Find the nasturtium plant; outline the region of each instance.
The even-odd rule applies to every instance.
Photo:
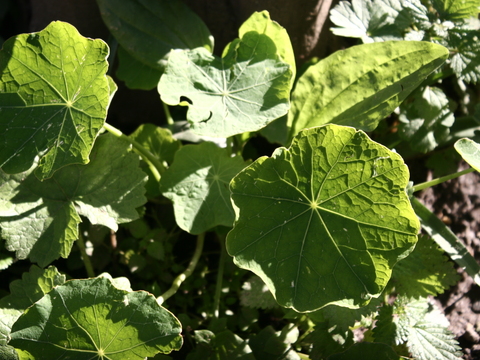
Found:
[[[289,108],[289,94],[291,87],[292,71],[290,65],[284,61],[269,33],[250,30],[227,46],[221,58],[216,57],[203,48],[173,52],[170,56],[165,73],[160,80],[158,88],[162,101],[170,105],[184,104],[188,107],[187,118],[195,134],[216,137],[227,137],[246,132],[259,130],[274,120],[286,114]],[[270,17],[264,17],[264,27],[269,26]]]
[[[235,225],[227,238],[227,249],[238,266],[251,270],[264,280],[280,304],[302,312],[315,310],[330,304],[354,308],[363,306],[380,294],[390,278],[391,270],[395,263],[409,254],[417,241],[416,235],[420,225],[411,207],[405,190],[409,175],[408,170],[399,155],[372,141],[361,131],[335,125],[328,125],[301,131],[294,139],[289,149],[279,148],[273,153],[271,158],[261,157],[233,178],[230,186],[236,215]]]
[[[56,287],[26,311],[12,327],[10,345],[16,348],[21,360],[46,358],[57,359],[127,359],[140,359],[160,353],[169,353],[180,348],[183,341],[180,335],[181,325],[174,315],[159,305],[151,294],[143,291],[127,291],[116,288],[108,278],[101,277],[92,279],[67,281],[64,285]]]
[[[12,174],[26,171],[31,168],[36,158],[41,158],[35,172],[40,179],[50,178],[55,171],[69,164],[87,164],[93,144],[105,120],[110,99],[110,84],[106,74],[108,66],[106,59],[109,51],[107,45],[101,40],[83,38],[71,24],[59,22],[54,22],[38,33],[18,35],[6,41],[0,54],[0,67],[2,71],[0,77],[0,166],[4,172]]]
[[[302,55],[295,56],[286,29],[271,19],[268,11],[256,12],[239,27],[238,38],[227,44],[220,57],[213,55],[213,39],[203,22],[179,0],[97,0],[103,18],[112,35],[108,38],[112,53],[109,56],[110,70],[117,69],[117,79],[106,76],[110,47],[101,41],[82,38],[71,25],[56,21],[39,33],[19,35],[7,41],[0,52],[0,270],[2,279],[24,279],[11,281],[10,291],[0,287],[0,358],[7,360],[61,359],[162,359],[182,346],[181,326],[188,344],[172,358],[196,359],[459,359],[457,342],[447,329],[448,321],[436,312],[426,296],[437,295],[456,282],[459,277],[444,252],[480,284],[480,267],[448,227],[411,194],[445,180],[444,178],[421,184],[409,182],[409,171],[402,158],[406,153],[436,151],[439,146],[452,147],[454,141],[468,136],[475,140],[478,126],[473,98],[463,82],[477,79],[479,58],[474,2],[377,0],[342,2],[331,13],[339,28],[333,32],[373,42],[339,51],[321,60],[312,59],[301,65]],[[154,125],[142,123],[140,113],[129,136],[104,120],[117,88],[115,81],[124,80],[128,88],[158,89],[167,125],[159,115]],[[448,176],[449,179],[479,169],[478,144],[469,139],[457,141],[455,148],[474,167]],[[365,327],[364,342],[359,344],[353,329]],[[276,148],[265,140],[289,146]],[[418,236],[420,225],[429,236]],[[36,264],[28,270],[24,259]],[[296,77],[297,65],[302,66],[301,75]]]
[[[301,76],[292,95],[292,108],[289,113],[288,123],[291,128],[290,137],[294,136],[300,129],[329,123],[352,126],[365,131],[374,130],[380,121],[393,111],[429,74],[440,66],[448,56],[448,52],[443,46],[422,42],[385,42],[359,45],[335,53],[312,66]]]
[[[146,175],[140,170],[138,157],[130,152],[128,143],[109,134],[98,137],[92,152],[90,163],[86,165],[71,165],[58,170],[51,178],[42,182],[35,177],[33,168],[20,174],[10,175],[0,172],[1,185],[0,190],[0,226],[9,251],[15,251],[19,259],[29,258],[41,266],[46,266],[59,257],[68,257],[73,243],[78,237],[78,225],[81,221],[80,215],[87,217],[91,223],[104,225],[114,230],[118,229],[118,223],[127,222],[138,218],[137,208],[145,203],[144,190]],[[126,171],[125,175],[118,177],[116,171]]]
[[[228,185],[230,180],[247,165],[241,157],[230,157],[227,151],[210,142],[205,142],[198,145],[186,145],[175,153],[175,160],[171,167],[164,173],[160,182],[160,191],[173,202],[177,224],[184,230],[193,234],[200,234],[218,225],[231,226],[234,220],[234,212],[229,197]]]

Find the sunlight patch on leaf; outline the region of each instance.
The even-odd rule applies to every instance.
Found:
[[[238,266],[252,271],[262,278],[281,305],[302,312],[312,311],[331,304],[354,308],[367,304],[371,298],[379,295],[389,280],[394,264],[409,253],[416,242],[419,223],[405,192],[409,176],[408,170],[399,155],[372,141],[361,131],[337,125],[329,125],[301,131],[288,149],[278,148],[270,158],[261,157],[233,178],[230,184],[236,217],[234,228],[227,236],[227,250]]]

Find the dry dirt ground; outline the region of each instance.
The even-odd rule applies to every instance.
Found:
[[[448,225],[464,244],[470,253],[475,256],[476,260],[480,263],[480,174],[474,172],[426,190],[419,195],[420,200],[432,211]],[[451,324],[450,328],[457,338],[464,353],[464,359],[480,359],[480,286],[474,283],[473,279],[460,269],[458,269],[461,279],[457,285],[451,288],[437,298],[437,303],[444,311]],[[466,164],[461,164],[459,170],[467,168]]]

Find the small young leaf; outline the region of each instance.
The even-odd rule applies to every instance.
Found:
[[[62,285],[65,281],[65,276],[60,274],[55,267],[51,266],[46,269],[41,269],[33,264],[28,272],[22,274],[22,280],[15,280],[10,285],[10,290],[11,294],[0,299],[0,345],[6,345],[9,337],[12,326],[15,322],[26,309],[40,299],[47,293],[51,291],[55,286]]]
[[[40,266],[45,266],[60,256],[67,257],[73,243],[78,237],[79,214],[85,216],[94,224],[102,224],[116,231],[118,223],[131,221],[139,217],[136,208],[144,204],[146,200],[143,195],[146,176],[138,167],[138,156],[129,152],[129,144],[125,141],[117,139],[113,135],[107,134],[98,138],[91,154],[91,162],[86,165],[71,165],[58,170],[51,179],[41,182],[33,175],[32,170],[16,175],[7,175],[0,171],[0,225],[2,229],[2,236],[6,239],[8,250],[17,252],[17,257],[23,259],[28,256],[31,261],[38,262]]]
[[[24,313],[13,326],[9,345],[14,346],[22,359],[64,359],[66,352],[71,357],[79,360],[97,358],[142,360],[158,353],[169,353],[173,350],[177,350],[182,346],[181,324],[171,313],[159,305],[151,294],[143,291],[131,292],[115,288],[109,279],[102,277],[86,280],[72,280],[53,289]]]
[[[53,22],[40,32],[36,33],[19,35],[6,41],[0,54],[0,66],[2,70],[0,80],[0,167],[8,174],[20,173],[29,169],[37,156],[41,158],[36,174],[41,179],[49,178],[58,169],[70,164],[86,164],[89,160],[89,154],[99,131],[103,127],[110,98],[110,90],[109,81],[106,76],[108,47],[102,40],[93,40],[82,37],[74,27],[66,23]]]
[[[268,36],[269,32],[259,32],[251,30],[227,46],[222,58],[215,57],[203,48],[187,51],[177,51],[170,55],[167,68],[158,85],[158,90],[163,101],[170,105],[178,105],[187,97],[188,107],[187,118],[195,134],[216,137],[227,137],[246,132],[259,130],[274,120],[286,114],[289,108],[292,71],[290,65],[284,62],[278,52],[276,42]],[[264,20],[264,28],[270,25],[271,21],[267,16]]]
[[[442,293],[447,289],[458,281],[458,275],[453,266],[453,262],[449,262],[445,254],[436,244],[432,239],[426,236],[420,236],[414,251],[409,256],[398,263],[395,267],[392,274],[390,285],[394,286],[397,293],[413,298],[426,297],[429,295],[435,296]]]
[[[454,146],[457,151],[462,157],[466,162],[479,172],[480,172],[480,145],[472,140],[465,138],[457,141]]]
[[[449,128],[453,125],[455,118],[450,106],[448,99],[444,92],[439,88],[427,86],[414,92],[411,97],[409,102],[401,104],[399,119],[401,123],[398,128],[400,137],[406,140],[413,150],[423,153],[431,151],[444,141],[446,140],[450,132]]]
[[[137,142],[147,149],[161,161],[169,164],[173,163],[173,159],[176,152],[181,146],[181,142],[173,137],[171,131],[167,129],[161,128],[152,124],[141,124],[129,137]]]
[[[154,83],[155,79],[159,80],[159,75],[164,71],[169,53],[173,49],[193,49],[199,47],[203,47],[213,52],[213,38],[203,21],[181,1],[175,0],[166,1],[146,0],[97,0],[102,17],[109,29],[121,46],[121,55],[120,67],[117,74],[123,80],[127,81],[127,85],[134,88],[151,89],[157,86],[158,81]],[[145,77],[149,70],[152,76],[149,80]],[[136,73],[141,79],[134,79]]]
[[[360,45],[337,52],[310,67],[300,78],[292,95],[292,107],[289,115],[290,137],[302,129],[329,123],[352,126],[367,131],[375,129],[379,121],[389,115],[428,75],[442,64],[448,58],[448,50],[442,46],[425,42],[403,41],[405,42],[393,41]]]
[[[172,200],[174,205],[175,218],[180,228],[193,234],[199,234],[219,225],[232,226],[234,219],[234,212],[230,201],[228,185],[230,181],[239,171],[243,169],[246,165],[241,157],[230,157],[228,152],[209,142],[205,142],[198,145],[187,145],[178,150],[173,163],[168,170],[164,173],[160,182],[160,190],[164,196]]]
[[[278,148],[270,158],[262,157],[238,174],[230,183],[236,218],[234,228],[227,236],[227,249],[238,266],[252,271],[262,278],[281,305],[301,312],[315,310],[330,304],[354,308],[364,305],[381,293],[388,281],[394,264],[409,253],[416,242],[419,222],[411,207],[405,191],[409,176],[407,168],[399,155],[372,141],[363,132],[334,124],[301,131],[288,149]]]

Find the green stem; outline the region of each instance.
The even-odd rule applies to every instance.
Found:
[[[161,305],[166,300],[175,294],[178,290],[180,286],[184,281],[188,277],[192,274],[195,268],[202,253],[205,235],[205,233],[197,235],[197,241],[195,251],[193,256],[187,268],[184,272],[177,276],[173,282],[171,287],[163,294],[157,298],[157,302]]]
[[[156,157],[148,150],[136,141],[125,135],[118,129],[107,123],[104,123],[104,129],[116,136],[129,142],[140,154],[145,161],[149,164],[154,176],[157,181],[160,181],[161,175],[165,170],[165,166],[160,162],[160,160]]]
[[[163,102],[162,102],[168,125],[172,126],[174,125],[174,121],[171,115],[168,105]]]
[[[452,174],[442,177],[426,182],[413,186],[412,190],[415,192],[437,185],[444,182],[461,176],[472,172],[476,170],[473,168],[468,168],[468,169]]]
[[[214,303],[213,314],[214,318],[219,318],[220,301],[222,289],[223,277],[225,265],[226,252],[225,245],[225,237],[220,238],[220,245],[221,249],[220,253],[219,264],[216,282],[216,286],[214,298]]]
[[[91,278],[95,277],[95,275],[92,264],[88,255],[86,251],[85,243],[83,237],[80,230],[79,232],[77,241],[77,245],[81,253],[81,256],[85,267],[87,272],[88,277],[92,277]]]

